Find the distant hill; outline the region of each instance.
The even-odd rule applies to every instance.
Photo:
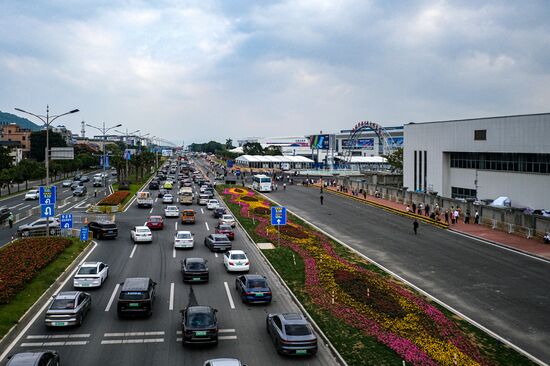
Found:
[[[12,123],[16,123],[20,128],[29,129],[33,131],[37,131],[41,129],[41,126],[36,124],[25,118],[23,118],[13,114],[0,111],[0,125],[3,125]]]

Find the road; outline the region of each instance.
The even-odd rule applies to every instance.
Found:
[[[421,223],[418,236],[413,235],[411,220],[334,194],[324,193],[324,205],[320,206],[319,189],[299,186],[288,186],[286,191],[280,190],[266,194],[272,199],[404,278],[415,285],[545,362],[550,362],[550,262],[538,259],[462,236]]]
[[[56,348],[60,353],[63,364],[85,366],[90,365],[201,365],[206,359],[218,357],[235,357],[250,365],[336,365],[335,361],[327,348],[321,343],[317,356],[304,359],[292,359],[278,355],[265,329],[265,317],[270,312],[294,312],[299,310],[289,295],[263,261],[258,252],[246,238],[241,230],[237,229],[233,249],[245,249],[251,261],[251,272],[267,276],[274,294],[274,301],[269,305],[246,305],[238,301],[234,283],[236,275],[226,273],[221,254],[210,253],[203,245],[204,237],[213,230],[217,221],[204,206],[192,206],[198,213],[197,224],[183,227],[177,219],[165,219],[166,227],[162,230],[153,232],[154,240],[152,244],[133,244],[129,237],[131,226],[142,225],[150,214],[162,214],[164,205],[157,199],[152,209],[138,209],[134,202],[125,213],[118,214],[116,219],[120,236],[115,240],[101,240],[88,257],[87,261],[100,260],[110,264],[110,275],[101,289],[91,290],[93,308],[80,328],[64,329],[49,329],[44,326],[42,315],[33,323],[14,348],[13,353],[39,347]],[[191,290],[199,304],[210,305],[219,310],[218,317],[221,329],[219,345],[214,347],[184,348],[178,340],[181,316],[179,311],[189,303]],[[148,276],[157,282],[157,296],[152,316],[144,319],[118,319],[116,312],[116,299],[109,308],[110,298],[118,294],[116,285],[133,276]],[[180,260],[187,256],[200,256],[208,259],[210,270],[210,283],[190,286],[181,281]],[[173,251],[173,238],[176,228],[183,230],[187,229],[195,233],[195,249]],[[63,290],[72,290],[71,280]],[[49,346],[48,342],[59,342]]]

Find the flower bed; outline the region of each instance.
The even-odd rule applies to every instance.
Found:
[[[287,247],[300,256],[304,263],[305,281],[303,291],[308,295],[309,301],[323,311],[327,311],[341,321],[357,329],[393,350],[405,361],[415,365],[488,365],[492,363],[483,356],[480,347],[449,318],[423,298],[389,278],[350,261],[337,254],[330,239],[314,230],[305,227],[289,217],[289,225],[280,227],[280,245]],[[270,210],[270,203],[262,200],[251,190],[230,188],[223,191],[231,203],[239,205],[242,218],[254,217],[257,222],[253,232],[266,241],[277,242],[277,229],[270,225],[268,216],[256,214],[257,210]],[[254,196],[257,200],[249,200]]]
[[[9,302],[12,297],[25,287],[26,283],[30,281],[40,270],[46,266],[60,254],[67,247],[72,243],[70,239],[57,237],[32,237],[18,240],[4,247],[0,252],[0,303],[4,304]]]
[[[129,191],[116,191],[99,201],[98,205],[101,206],[114,206],[119,204],[123,202],[124,200],[130,193]]]

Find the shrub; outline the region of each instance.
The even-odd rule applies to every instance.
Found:
[[[303,239],[308,238],[308,234],[303,231],[302,229],[294,227],[295,226],[286,225],[284,225],[279,228],[281,234],[289,236],[294,238]]]
[[[254,209],[254,213],[261,215],[268,215],[270,214],[270,210],[268,208],[262,207],[257,207]]]
[[[98,204],[100,206],[114,206],[119,204],[123,202],[123,200],[131,193],[128,191],[117,191],[102,199]]]
[[[239,200],[250,202],[257,202],[258,200],[257,198],[250,196],[244,196],[239,198],[241,199]]]

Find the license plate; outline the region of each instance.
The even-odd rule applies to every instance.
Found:
[[[79,286],[83,287],[87,287],[91,285],[86,283],[81,283],[82,284]]]
[[[262,297],[265,295],[262,293],[255,293],[255,296],[258,297]]]
[[[194,281],[199,281],[202,279],[198,277],[195,277],[191,279]]]
[[[111,230],[109,230],[108,233],[111,234],[114,232]]]
[[[53,326],[66,326],[67,324],[67,322],[53,322],[53,324],[52,322]]]
[[[236,264],[240,266],[241,264],[242,266],[242,262],[237,262]]]
[[[296,350],[296,354],[299,355],[303,355],[307,354],[307,350]]]
[[[132,307],[139,307],[139,303],[129,303],[129,305],[127,306]]]
[[[195,334],[197,336],[206,336],[206,331],[196,331]]]

